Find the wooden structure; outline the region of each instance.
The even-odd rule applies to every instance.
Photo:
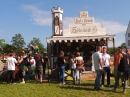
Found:
[[[115,46],[114,41],[114,39],[115,35],[108,35],[105,28],[101,27],[100,23],[96,23],[94,22],[94,18],[88,16],[88,12],[80,12],[80,14],[79,18],[75,18],[74,20],[74,24],[69,24],[69,28],[63,30],[63,25],[62,20],[63,8],[62,10],[59,6],[58,9],[54,8],[52,8],[52,36],[48,38],[46,38],[47,43],[48,55],[51,61],[51,68],[54,68],[54,64],[56,61],[58,55],[61,49],[62,50],[65,52],[65,56],[67,60],[70,53],[79,51],[83,57],[85,62],[84,67],[85,65],[85,71],[94,71],[94,69],[92,63],[92,57],[91,59],[92,54],[96,51],[96,47],[100,45],[101,46],[106,46],[108,49],[108,41],[113,41],[113,47]]]

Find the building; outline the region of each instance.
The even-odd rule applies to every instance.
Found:
[[[129,22],[125,36],[125,38],[126,48],[130,48],[130,20]]]
[[[106,46],[108,49],[108,41],[112,40],[113,42],[113,47],[114,45],[114,39],[115,35],[109,35],[106,33],[106,29],[101,26],[101,24],[94,21],[94,17],[89,17],[88,13],[87,11],[81,12],[79,13],[79,17],[75,18],[73,24],[69,24],[69,28],[67,29],[63,29],[63,23],[62,19],[63,9],[62,10],[59,6],[56,10],[56,8],[52,8],[52,36],[47,38],[46,37],[48,51],[51,62],[51,67],[53,68],[57,58],[60,51],[61,50],[62,50],[66,53],[65,54],[66,59],[68,59],[68,55],[73,52],[77,52],[77,51],[81,52],[82,55],[84,59],[85,65],[84,63],[85,69],[85,71],[94,71],[92,63],[92,57],[91,59],[92,53],[94,53],[96,51],[96,47],[99,46]]]

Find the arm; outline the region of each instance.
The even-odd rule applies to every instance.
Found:
[[[120,61],[122,58],[123,57],[122,54],[117,55],[119,56],[118,61],[119,65],[120,63]]]

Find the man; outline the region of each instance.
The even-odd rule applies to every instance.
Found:
[[[15,58],[14,59],[12,53],[10,53],[8,59],[7,57],[7,62],[6,63],[8,67],[7,78],[7,86],[10,82],[10,77],[12,82],[14,85],[14,75],[15,67],[15,63],[17,63],[17,62]]]
[[[120,77],[123,79],[123,91],[121,92],[126,93],[126,87],[127,73],[126,75],[127,70],[126,72],[128,61],[127,60],[127,56],[128,55],[124,54],[124,48],[122,47],[120,47],[120,50],[118,58],[119,66],[118,64],[118,69],[115,81],[115,85],[113,91],[115,92],[118,85],[118,84]]]
[[[104,47],[103,50],[102,59],[103,67],[102,80],[102,87],[104,87],[104,82],[106,71],[107,73],[107,85],[110,86],[110,56],[111,55],[107,54],[107,48]]]
[[[121,47],[118,47],[118,51],[115,53],[114,58],[114,65],[113,63],[114,67],[114,75],[116,81],[117,71],[119,76],[118,68],[119,62],[119,55],[121,51]],[[119,87],[119,80],[117,83]],[[123,81],[122,78],[121,80]]]
[[[94,89],[99,90],[101,90],[100,85],[100,81],[102,74],[103,69],[102,62],[102,58],[101,51],[102,49],[100,45],[99,47],[98,45],[97,50],[93,55],[93,58],[94,66],[96,73],[96,77],[95,82]]]
[[[128,61],[128,65],[129,77],[128,76],[129,80],[129,86],[130,84],[130,49],[127,48],[126,50]]]
[[[45,75],[46,67],[49,62],[49,60],[45,52],[44,54],[44,58],[43,56],[44,62],[43,64],[42,62],[43,68],[43,79],[45,79]],[[49,69],[49,68],[48,67],[48,69]]]

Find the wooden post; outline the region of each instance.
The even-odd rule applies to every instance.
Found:
[[[115,39],[113,37],[113,41],[112,39],[113,43],[113,44],[114,54],[115,52]]]

